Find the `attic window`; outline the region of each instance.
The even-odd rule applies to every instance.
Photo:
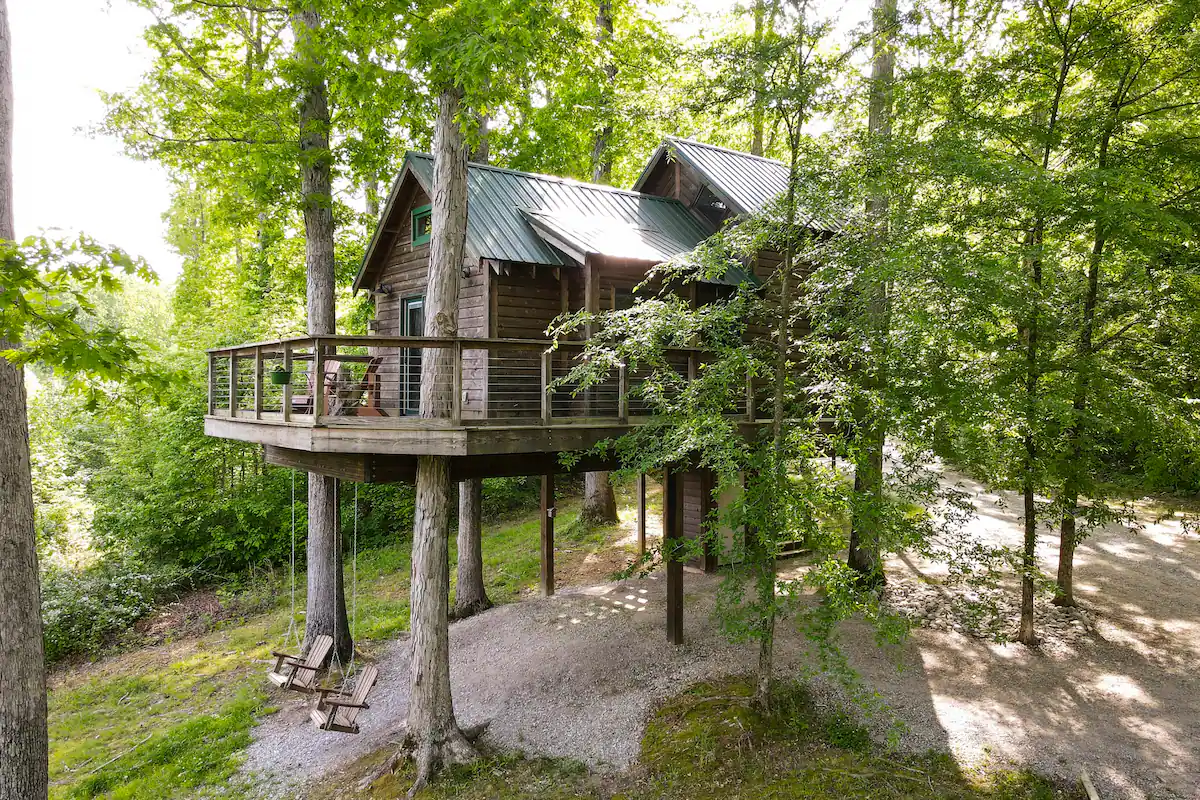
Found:
[[[428,243],[431,237],[431,205],[427,204],[413,209],[412,214],[412,246]]]
[[[717,228],[721,225],[728,213],[729,209],[711,190],[708,186],[703,186],[692,207]]]

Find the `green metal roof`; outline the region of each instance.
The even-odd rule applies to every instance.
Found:
[[[682,204],[670,198],[664,198],[562,178],[473,164],[468,167],[468,198],[467,253],[472,257],[557,266],[570,263],[552,242],[564,245],[564,251],[661,262],[692,249],[710,234]],[[408,153],[406,164],[428,192],[433,184],[433,158],[425,153]]]
[[[635,191],[640,190],[663,154],[682,161],[700,173],[711,190],[737,216],[759,212],[787,192],[789,168],[779,161],[677,137],[667,137],[633,187]],[[813,217],[806,227],[835,232],[840,226],[832,220]]]

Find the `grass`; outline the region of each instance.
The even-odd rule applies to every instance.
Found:
[[[49,698],[51,797],[60,800],[101,797],[128,800],[247,796],[251,789],[232,780],[257,718],[270,711],[265,674],[271,662],[270,651],[295,644],[286,640],[290,610],[287,578],[277,584],[275,608],[245,620],[228,621],[202,636],[120,653],[100,662],[57,672]],[[410,543],[406,541],[358,554],[356,594],[351,592],[354,565],[347,563],[347,603],[357,607],[357,646],[368,654],[409,627]],[[485,526],[484,571],[490,597],[497,603],[513,602],[535,588],[539,571],[539,520],[536,512],[492,522]],[[559,506],[559,545],[584,549],[604,546],[613,531],[581,529],[577,524],[578,501],[566,498]],[[297,575],[297,625],[303,627],[304,574]]]
[[[1027,772],[1000,770],[963,772],[948,755],[901,757],[875,746],[865,730],[846,714],[819,710],[804,686],[792,683],[779,688],[770,714],[761,714],[750,705],[751,685],[746,679],[737,678],[691,687],[664,705],[652,718],[643,737],[640,763],[626,774],[600,776],[569,760],[523,758],[519,753],[490,756],[470,767],[454,769],[417,796],[425,800],[656,800],[728,800],[758,798],[777,800],[938,800],[942,798],[1006,800],[1063,800],[1083,797]],[[365,758],[312,792],[308,800],[334,800],[379,764],[384,752]],[[408,765],[356,797],[390,800],[404,796],[414,776]]]

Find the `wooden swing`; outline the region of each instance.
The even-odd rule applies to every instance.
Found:
[[[286,690],[293,690],[308,694],[318,692],[318,683],[321,676],[326,670],[325,662],[333,646],[333,638],[328,635],[320,635],[315,638],[306,658],[279,652],[271,652],[276,658],[276,663],[272,671],[268,673],[268,679],[275,685]]]
[[[322,730],[356,734],[360,731],[355,719],[361,710],[369,708],[366,700],[378,677],[378,671],[376,665],[369,665],[361,671],[352,692],[348,693],[343,690],[335,688],[318,690],[319,694],[316,706],[310,713],[310,719]]]
[[[319,678],[329,670],[335,661],[342,667],[333,643],[337,632],[336,614],[334,636],[322,635],[316,637],[306,658],[275,651],[276,665],[267,677],[276,686],[318,696],[316,706],[310,711],[310,718],[322,730],[356,734],[359,730],[356,719],[360,711],[367,708],[366,698],[378,679],[378,668],[374,665],[367,665],[359,675],[352,692],[342,687],[324,688],[319,685]],[[296,530],[295,507],[296,502],[295,471],[292,471],[292,486],[291,622],[285,638],[299,642],[299,638],[296,622]],[[359,516],[358,501],[358,487],[355,483],[352,576],[352,633],[357,629],[357,533]],[[354,657],[353,650],[348,670],[353,671]],[[329,666],[324,663],[330,657]]]

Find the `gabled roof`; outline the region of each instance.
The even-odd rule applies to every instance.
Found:
[[[700,173],[709,189],[737,216],[759,212],[787,192],[789,168],[780,161],[677,137],[667,137],[654,154],[633,187],[634,191],[640,191],[663,156],[681,161]],[[814,218],[807,227],[832,231],[840,227],[827,220]]]
[[[468,170],[468,218],[466,242],[467,257],[556,266],[571,264],[570,258],[594,254],[659,262],[692,249],[709,235],[698,220],[676,200],[561,178],[470,163]],[[405,178],[410,175],[432,196],[434,165],[430,154],[409,152],[391,193],[380,224],[369,245],[354,289],[360,289],[390,218],[401,210],[394,207]]]

